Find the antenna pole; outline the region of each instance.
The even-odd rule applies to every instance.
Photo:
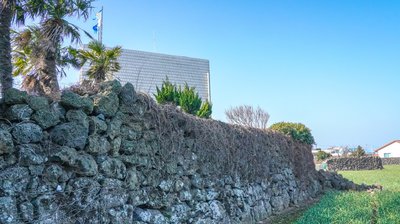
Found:
[[[101,12],[100,25],[100,29],[98,35],[98,39],[100,43],[102,43],[103,29],[103,23],[104,25],[103,17],[104,9],[103,11],[103,7],[102,5]]]

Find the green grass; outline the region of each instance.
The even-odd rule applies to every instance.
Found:
[[[363,171],[345,171],[339,172],[345,177],[357,183],[378,184],[384,187],[384,191],[371,193],[365,192],[337,192],[335,191],[329,192],[321,198],[320,202],[315,205],[305,212],[295,223],[298,224],[323,224],[327,223],[338,224],[365,224],[369,223],[390,224],[395,224],[400,223],[400,166],[385,166],[383,170]]]
[[[370,184],[378,184],[383,186],[385,190],[396,191],[400,191],[400,165],[389,165],[385,166],[383,170],[377,170],[355,171],[343,171],[339,172],[340,174],[356,183],[361,184],[361,183]]]

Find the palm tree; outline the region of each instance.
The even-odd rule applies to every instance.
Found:
[[[46,50],[41,46],[42,42],[42,36],[40,27],[36,26],[31,26],[20,32],[16,32],[13,36],[13,62],[14,68],[13,73],[14,77],[19,75],[23,76],[22,84],[22,88],[26,90],[27,92],[35,94],[44,95],[46,90],[40,81],[40,77],[46,76],[44,69],[43,62],[44,58],[47,54]],[[70,53],[76,51],[69,47],[64,47],[58,46],[56,54],[56,67],[57,73],[61,76],[65,76],[64,68],[71,66],[76,68],[80,67],[76,58]]]
[[[23,24],[25,20],[25,16],[28,15],[33,16],[38,13],[35,7],[42,1],[29,0],[31,1],[21,0],[0,0],[0,75],[1,93],[13,86],[12,70],[11,55],[11,34],[10,29],[13,21],[19,24]]]
[[[80,37],[79,28],[66,20],[66,17],[70,17],[74,16],[79,18],[82,17],[86,20],[88,18],[93,0],[47,0],[40,10],[43,13],[40,25],[40,34],[41,32],[40,45],[43,53],[41,60],[42,63],[40,68],[41,72],[38,77],[41,87],[46,95],[54,97],[58,96],[59,92],[58,78],[57,65],[57,61],[59,57],[60,47],[65,39],[65,38],[69,38],[72,44],[80,42]]]
[[[112,79],[114,73],[120,71],[120,66],[117,60],[121,53],[121,47],[119,46],[110,49],[106,49],[105,45],[99,42],[94,40],[89,43],[86,50],[78,50],[77,55],[80,61],[82,67],[87,61],[90,67],[88,71],[84,74],[91,79],[94,79],[96,83],[102,82],[103,81]]]

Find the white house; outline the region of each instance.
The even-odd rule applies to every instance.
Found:
[[[379,157],[383,158],[400,157],[400,140],[395,140],[375,150],[375,152]]]

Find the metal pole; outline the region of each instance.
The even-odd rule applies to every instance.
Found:
[[[101,17],[100,21],[101,21],[99,34],[98,38],[100,43],[102,43],[103,29],[103,23],[104,25],[103,17],[104,9],[103,11],[103,7],[102,5],[101,12]]]

